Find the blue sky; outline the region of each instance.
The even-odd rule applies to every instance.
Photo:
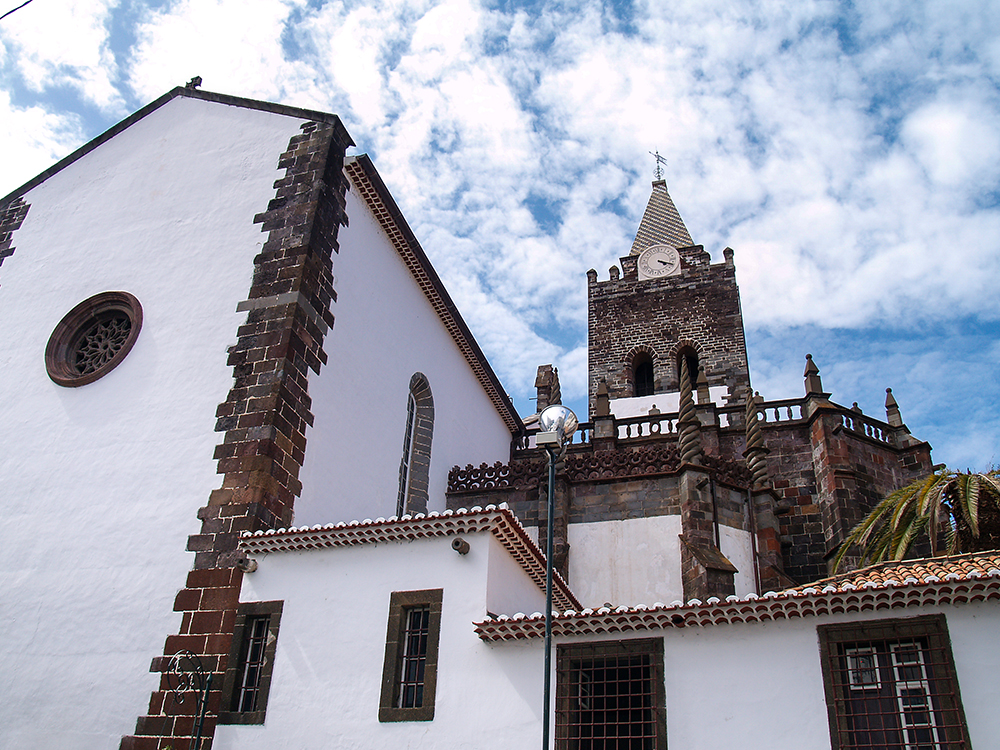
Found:
[[[586,414],[586,270],[594,267],[602,280],[630,244],[648,197],[655,149],[666,157],[669,189],[693,236],[719,261],[727,244],[735,249],[754,385],[767,400],[800,396],[805,353],[812,353],[835,400],[882,418],[885,387],[892,387],[910,431],[934,445],[936,461],[983,469],[1000,461],[1000,294],[1000,4],[993,2],[702,0],[691,2],[533,2],[461,0],[369,3],[308,0],[35,1],[0,22],[0,142],[4,147],[2,195],[145,103],[200,74],[205,89],[336,112],[379,169],[522,414],[530,410],[535,367],[553,361],[560,369],[566,401]]]

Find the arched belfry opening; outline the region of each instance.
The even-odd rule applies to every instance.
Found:
[[[648,352],[640,352],[634,358],[633,362],[634,396],[646,396],[653,395],[654,391],[654,369],[652,357]]]
[[[698,376],[700,363],[698,355],[694,348],[690,346],[684,346],[677,352],[676,371],[677,384],[681,383],[682,364],[686,364],[691,386],[695,386]]]

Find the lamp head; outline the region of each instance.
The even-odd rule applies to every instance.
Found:
[[[578,426],[578,420],[573,411],[562,405],[557,404],[546,407],[540,414],[538,418],[539,425],[543,433],[554,433],[560,445],[572,437]]]

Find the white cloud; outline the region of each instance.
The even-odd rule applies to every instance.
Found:
[[[970,318],[1000,320],[1000,210],[995,204],[1000,175],[1000,103],[993,84],[1000,72],[1000,5],[984,0],[947,4],[896,0],[848,5],[831,1],[684,0],[633,4],[630,24],[620,23],[596,0],[544,4],[532,11],[467,0],[401,0],[311,3],[306,0],[177,0],[135,25],[136,47],[114,52],[130,66],[120,72],[108,49],[108,14],[122,13],[116,4],[72,6],[84,34],[52,48],[42,24],[3,38],[4,48],[25,56],[15,69],[39,91],[50,73],[72,80],[102,107],[121,99],[112,82],[125,79],[143,102],[198,73],[206,88],[337,112],[377,165],[506,385],[521,398],[530,393],[536,365],[557,362],[568,401],[585,396],[585,271],[593,266],[606,279],[608,266],[627,252],[648,197],[654,148],[667,157],[670,190],[694,237],[720,261],[723,246],[734,247],[750,338],[835,327],[916,329]],[[19,110],[1,122],[19,122],[10,137],[21,143],[34,116],[41,143],[56,144],[67,122],[38,110]],[[769,362],[753,362],[758,373],[770,373]],[[871,362],[847,359],[866,373]],[[929,381],[934,369],[918,367]]]
[[[16,148],[6,149],[4,155],[4,182],[0,187],[0,196],[26,182],[64,156],[84,139],[79,118],[72,114],[54,115],[39,106],[22,108],[14,106],[8,93],[0,90],[0,143],[16,144]]]
[[[102,108],[119,110],[123,101],[116,87],[117,69],[109,44],[108,24],[112,8],[117,4],[117,0],[94,0],[84,3],[57,0],[53,3],[29,5],[6,18],[1,28],[8,58],[29,89],[39,92],[60,87],[72,88],[85,99]]]
[[[280,35],[291,9],[300,4],[298,0],[181,0],[163,10],[153,13],[136,28],[137,45],[133,53],[128,79],[131,87],[142,100],[150,100],[197,75],[202,77],[206,89],[251,97],[272,98],[283,91],[283,82],[287,81],[294,92],[298,76],[296,66],[284,58]]]

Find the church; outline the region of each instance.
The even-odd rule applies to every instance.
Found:
[[[1000,552],[898,562],[836,574],[830,567],[835,549],[876,500],[932,470],[930,446],[909,433],[890,391],[883,420],[841,405],[823,388],[819,363],[805,357],[802,393],[769,402],[752,390],[733,249],[717,264],[690,234],[663,180],[655,180],[633,244],[605,275],[583,269],[588,281],[589,410],[560,451],[550,483],[537,414],[519,415],[368,155],[348,155],[352,139],[335,115],[188,88],[173,89],[0,200],[0,314],[4,318],[1,415],[8,437],[0,464],[5,513],[3,538],[5,748],[536,748],[550,719],[555,750],[698,748],[969,748],[1000,735],[994,704],[1000,661],[993,646],[1000,596]],[[547,534],[554,536],[552,712],[542,707]],[[537,412],[561,401],[558,371],[543,363],[536,374]]]

